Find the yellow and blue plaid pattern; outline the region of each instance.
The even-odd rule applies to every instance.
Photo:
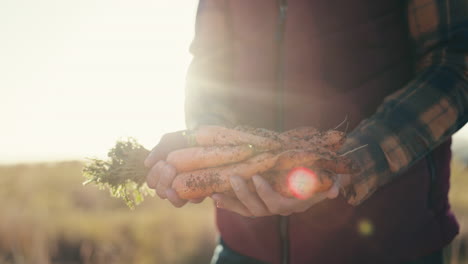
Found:
[[[454,133],[468,122],[468,0],[409,0],[407,9],[409,33],[415,48],[417,72],[413,80],[401,89],[387,97],[374,115],[364,121],[350,134],[344,151],[366,145],[368,146],[349,155],[360,164],[363,172],[352,177],[352,183],[343,193],[350,204],[357,205],[365,200],[380,187],[393,179],[450,137]]]

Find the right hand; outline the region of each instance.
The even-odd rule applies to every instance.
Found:
[[[175,150],[188,147],[189,145],[183,131],[178,131],[176,132],[168,133],[163,136],[160,141],[152,150],[144,162],[145,166],[150,169],[146,179],[148,187],[156,190],[157,195],[162,199],[167,199],[176,207],[183,207],[188,201],[180,198],[175,191],[171,187],[173,181],[177,174],[176,168],[164,161],[169,153]],[[189,201],[193,203],[199,203],[203,201],[203,198]]]

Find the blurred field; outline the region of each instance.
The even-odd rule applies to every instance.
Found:
[[[468,164],[465,156],[463,162],[455,157],[452,163],[451,184],[449,197],[451,202],[452,210],[456,215],[460,225],[460,233],[445,251],[445,263],[452,264],[457,264],[468,263]]]
[[[0,264],[46,264],[50,263],[63,264],[105,264],[136,263],[140,264],[153,263],[208,263],[216,240],[213,211],[211,201],[206,201],[200,205],[189,205],[180,211],[157,199],[148,199],[134,211],[130,211],[122,201],[110,198],[107,192],[99,190],[93,186],[81,186],[83,179],[81,175],[82,164],[78,162],[64,162],[60,163],[0,166]],[[446,251],[447,264],[466,263],[466,256],[468,233],[465,229],[468,223],[468,169],[455,160],[453,167],[451,197],[453,208],[461,223],[462,233]]]
[[[148,199],[135,210],[131,212],[122,201],[110,197],[106,191],[99,190],[93,186],[82,186],[83,177],[81,176],[82,164],[78,162],[63,162],[65,163],[6,166],[0,167],[0,264],[29,264],[58,263],[62,264],[85,263],[103,264],[158,263],[208,263],[215,245],[214,218],[210,202],[206,200],[203,204],[186,206],[183,210],[177,210],[158,199]]]

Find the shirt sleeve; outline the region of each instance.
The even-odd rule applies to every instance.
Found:
[[[437,146],[445,141],[468,121],[468,0],[409,0],[408,5],[408,26],[418,60],[416,75],[409,83],[386,98],[375,114],[360,123],[356,129],[350,133],[342,152],[357,150],[347,154],[361,166],[362,172],[351,177],[351,184],[343,189],[342,193],[351,205],[358,205],[367,199],[381,186],[389,182],[426,155]]]
[[[231,80],[231,44],[229,30],[230,19],[227,15],[225,1],[211,0],[200,0],[196,16],[195,31],[195,36],[190,47],[190,51],[193,57],[188,69],[186,80],[185,101],[185,114],[187,128],[192,129],[203,124],[220,124],[227,125],[233,120],[227,102],[228,93]]]

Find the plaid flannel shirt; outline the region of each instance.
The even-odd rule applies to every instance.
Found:
[[[468,0],[409,0],[407,12],[409,30],[417,56],[417,74],[407,85],[387,97],[374,115],[360,123],[356,129],[350,133],[344,151],[350,150],[360,146],[367,146],[348,155],[362,167],[362,173],[352,176],[351,184],[342,192],[350,204],[357,205],[364,201],[381,186],[392,180],[443,142],[459,129],[465,125],[468,119]]]

